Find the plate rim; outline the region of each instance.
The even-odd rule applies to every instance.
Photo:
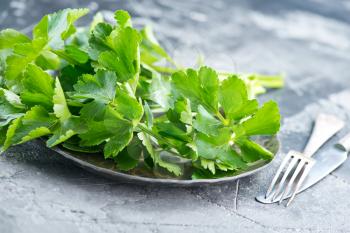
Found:
[[[66,151],[58,147],[48,148],[61,155],[65,158],[73,162],[84,169],[98,175],[103,176],[107,178],[134,184],[162,185],[175,186],[193,186],[224,183],[237,180],[238,179],[249,176],[262,170],[270,166],[280,152],[281,148],[281,142],[276,134],[276,139],[278,142],[278,149],[275,154],[273,159],[265,164],[255,169],[233,176],[211,179],[204,179],[184,180],[168,178],[154,178],[128,174],[122,172],[116,171],[98,166],[78,158],[72,155]]]

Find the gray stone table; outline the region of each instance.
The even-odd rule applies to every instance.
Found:
[[[152,0],[119,2],[114,0],[102,0],[94,2],[78,0],[62,0],[58,1],[42,0],[1,0],[0,5],[0,28],[13,27],[28,33],[33,25],[43,14],[67,7],[89,7],[94,12],[102,10],[107,17],[112,17],[112,11],[121,8],[129,10],[133,16],[135,25],[151,23],[161,41],[177,60],[186,65],[193,65],[199,52],[205,56],[207,64],[216,68],[234,71],[254,71],[268,73],[285,72],[287,85],[283,90],[272,91],[260,98],[264,101],[272,97],[280,103],[283,116],[283,124],[281,133],[282,151],[270,169],[231,184],[193,188],[172,188],[146,187],[124,184],[98,177],[75,166],[49,150],[33,143],[29,143],[12,149],[0,158],[0,233],[75,232],[266,232],[350,232],[350,168],[350,161],[314,187],[299,195],[294,203],[288,208],[277,205],[261,205],[254,200],[255,195],[265,189],[279,162],[289,149],[302,149],[310,132],[312,120],[320,112],[335,114],[346,121],[350,131],[350,3],[346,1],[308,0],[261,1],[257,0],[241,1],[188,1]]]

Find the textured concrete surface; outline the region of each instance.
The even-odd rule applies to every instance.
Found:
[[[312,119],[320,112],[332,113],[347,121],[350,131],[350,76],[348,71],[350,62],[350,5],[348,1],[307,0],[265,1],[252,0],[246,1],[172,1],[168,0],[126,1],[102,0],[98,1],[66,0],[55,1],[45,0],[2,0],[0,4],[0,28],[13,27],[28,33],[33,23],[38,21],[43,14],[67,7],[90,7],[92,11],[103,10],[106,17],[112,17],[111,10],[122,8],[129,10],[134,17],[134,24],[152,23],[161,41],[177,60],[186,65],[193,64],[199,52],[206,56],[206,63],[216,68],[238,71],[253,71],[271,73],[282,71],[287,74],[287,88],[264,95],[262,99],[274,98],[280,103],[284,119],[280,137],[282,141],[282,152],[269,170],[231,184],[194,188],[175,188],[143,187],[119,183],[98,177],[70,164],[58,155],[33,143],[16,147],[0,158],[0,233],[36,232],[244,232],[349,232],[350,197],[350,161],[318,184],[298,196],[295,202],[288,208],[277,205],[261,205],[254,200],[255,195],[265,189],[280,160],[290,148],[302,150],[310,131]],[[333,142],[343,134],[344,130]]]

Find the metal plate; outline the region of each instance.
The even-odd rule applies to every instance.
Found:
[[[150,172],[145,172],[142,168],[134,169],[128,172],[123,172],[116,169],[115,161],[111,160],[105,160],[102,154],[89,154],[74,152],[68,150],[61,147],[56,147],[51,149],[60,154],[69,160],[70,160],[79,166],[89,171],[102,176],[119,181],[127,183],[144,184],[179,186],[194,186],[230,182],[246,176],[248,176],[268,167],[272,161],[259,161],[244,171],[237,173],[232,176],[214,179],[198,179],[194,180],[188,179],[180,179],[175,177],[163,178],[156,177],[155,175]],[[259,137],[255,140],[276,155],[279,149],[279,140],[275,137]]]

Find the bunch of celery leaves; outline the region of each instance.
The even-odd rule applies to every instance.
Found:
[[[280,116],[278,106],[273,100],[259,106],[256,95],[265,92],[265,88],[280,88],[284,83],[280,76],[249,75],[218,72],[211,68],[202,66],[197,69],[186,69],[179,67],[157,41],[150,27],[135,29],[132,25],[130,15],[122,10],[115,11],[115,23],[106,23],[101,14],[96,15],[89,27],[76,28],[73,22],[88,13],[88,9],[65,9],[43,17],[33,29],[32,38],[10,28],[0,31],[0,144],[2,152],[13,146],[38,138],[44,138],[48,147],[60,146],[69,150],[87,153],[100,153],[106,159],[115,161],[116,167],[122,171],[130,171],[141,165],[152,171],[156,167],[160,167],[176,178],[184,175],[184,167],[168,158],[179,158],[190,162],[192,179],[228,176],[246,169],[257,161],[273,159],[273,154],[252,139],[259,135],[275,135],[280,129]]]

